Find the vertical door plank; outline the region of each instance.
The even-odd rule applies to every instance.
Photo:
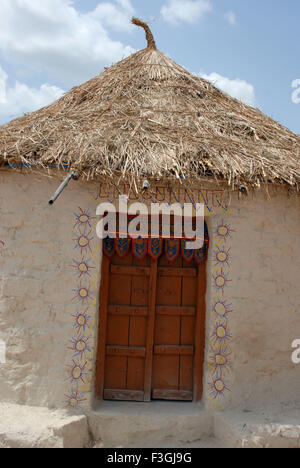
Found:
[[[106,341],[106,345],[117,346],[128,346],[129,324],[129,315],[119,316],[114,316],[108,315],[107,322]]]
[[[194,362],[193,356],[180,356],[180,377],[179,390],[183,390],[190,391],[192,394],[193,384],[193,360]]]
[[[194,369],[194,401],[197,402],[201,400],[203,392],[203,376],[204,364],[205,342],[206,309],[206,262],[202,263],[198,268],[197,302],[197,312],[195,332],[195,346]]]
[[[125,390],[127,387],[127,357],[121,356],[109,356],[107,355],[105,359],[105,368],[104,391],[108,389],[119,389]]]
[[[157,277],[157,261],[151,260],[151,267],[149,283],[148,315],[147,336],[145,371],[144,394],[144,401],[151,401],[152,374],[153,360],[154,335],[155,319],[156,299]]]
[[[154,354],[154,360],[152,386],[152,390],[179,390],[180,368],[180,358],[179,354],[173,355]]]
[[[157,390],[169,391],[172,390],[179,390],[180,378],[180,353],[174,355],[164,354],[159,354],[157,351],[159,345],[168,346],[166,345],[180,346],[181,328],[181,315],[157,315],[155,321],[154,346],[153,373],[152,380],[153,398],[157,398]],[[178,276],[174,277],[171,272],[175,269],[182,266],[182,260],[180,256],[172,263],[167,263],[166,276],[158,274],[157,287],[157,306],[169,306],[182,307],[182,302],[181,298],[182,294],[182,277]],[[159,268],[165,268],[166,257],[165,255],[159,259]],[[172,394],[168,393],[168,398],[171,398]]]
[[[181,318],[180,316],[162,315],[157,315],[155,322],[155,333],[154,335],[155,345],[180,345],[180,338]]]
[[[106,346],[107,317],[108,305],[109,288],[110,272],[110,261],[104,254],[102,260],[101,279],[99,308],[100,310],[99,314],[98,337],[97,367],[96,380],[96,396],[102,400],[103,399],[104,381]]]
[[[144,391],[145,367],[145,358],[128,357],[127,376],[127,389],[129,390]],[[130,307],[139,306],[143,306],[147,307],[147,316],[148,312],[149,277],[145,275],[143,276],[132,276],[131,298]],[[147,336],[147,317],[130,316],[129,339],[129,347],[141,347],[146,348]],[[149,266],[149,260],[147,257],[140,261],[133,256],[133,268],[137,266]]]
[[[145,359],[143,358],[135,358],[129,357],[131,358],[128,358],[127,381],[127,389],[130,390],[144,391],[144,385],[145,363]]]

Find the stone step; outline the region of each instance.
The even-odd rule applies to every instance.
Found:
[[[191,442],[187,442],[183,444],[179,444],[173,439],[165,439],[163,442],[157,443],[154,445],[150,443],[144,443],[138,444],[136,443],[132,445],[128,445],[123,448],[134,449],[143,449],[147,448],[164,449],[185,449],[187,450],[197,448],[208,448],[206,449],[215,448],[227,448],[226,444],[217,440],[216,438],[202,438],[204,439],[196,440]],[[97,442],[99,443],[95,443],[93,448],[117,448],[115,447],[107,447],[101,442]]]
[[[216,413],[205,411],[201,406],[190,403],[156,402],[147,403],[103,402],[86,416],[76,415],[67,410],[57,410],[0,403],[0,448],[83,448],[87,447],[104,448],[176,448],[180,449],[205,448],[300,448],[300,409],[296,407],[289,408],[278,406],[268,409],[256,410],[234,410]]]
[[[200,406],[192,403],[164,402],[153,402],[147,403],[123,402],[102,402],[95,410],[88,414],[89,427],[92,437],[96,442],[96,446],[114,448],[120,447],[145,448],[159,447],[172,448],[182,447],[208,440],[213,436],[213,415],[206,411]]]
[[[72,415],[66,410],[58,410],[54,411],[44,408],[33,407],[0,403],[0,447],[5,448],[83,448],[89,446],[90,439],[89,438],[87,419],[84,415],[77,416]]]
[[[300,448],[300,409],[296,408],[286,409],[279,406],[269,409],[263,409],[260,411],[245,411],[237,410],[220,413],[215,413],[215,436],[223,443],[233,448]]]

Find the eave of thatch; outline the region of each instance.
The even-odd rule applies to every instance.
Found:
[[[113,66],[83,85],[74,88],[55,103],[38,111],[26,115],[0,127],[0,163],[33,165],[47,168],[52,165],[74,168],[88,178],[118,176],[135,180],[143,178],[167,179],[172,180],[199,179],[205,176],[227,181],[232,186],[244,183],[255,186],[263,182],[282,183],[298,188],[300,184],[300,138],[259,111],[240,102],[222,92],[210,83],[189,73],[157,49],[152,34],[147,28],[148,47]]]

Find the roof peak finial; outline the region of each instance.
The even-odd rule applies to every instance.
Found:
[[[133,17],[131,22],[135,25],[141,27],[145,30],[147,43],[148,43],[147,48],[156,50],[157,49],[155,41],[152,33],[147,23],[138,18],[134,17]]]

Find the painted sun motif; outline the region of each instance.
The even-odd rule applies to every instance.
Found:
[[[227,320],[229,315],[232,311],[232,304],[229,304],[225,301],[221,301],[223,300],[219,299],[212,305],[212,309],[215,314],[219,317]]]
[[[85,369],[87,365],[87,361],[83,364],[76,360],[72,360],[73,364],[70,366],[68,366],[69,372],[70,372],[69,379],[72,383],[80,383],[80,382],[85,384],[85,380],[84,379],[87,373]]]
[[[223,223],[225,222],[223,220],[217,227],[214,233],[218,239],[218,240],[225,241],[229,238],[231,237],[231,233],[235,232],[235,231],[231,229],[229,225]]]
[[[92,229],[92,221],[96,219],[95,217],[91,217],[89,211],[90,210],[84,209],[83,211],[83,209],[79,207],[79,212],[77,215],[75,212],[76,222],[73,228],[80,227],[86,228],[88,225],[90,229],[91,227]]]
[[[77,294],[72,298],[73,302],[76,298],[77,300],[77,301],[82,303],[84,304],[89,303],[90,299],[91,299],[90,290],[90,284],[88,288],[84,287],[80,281],[80,283],[76,290],[75,288],[73,291]]]
[[[88,337],[81,336],[79,337],[73,337],[71,342],[72,346],[72,347],[67,348],[74,352],[73,357],[74,358],[80,357],[81,360],[87,353],[91,353],[92,349],[90,347],[88,343],[90,338]]]
[[[215,372],[219,372],[221,376],[223,372],[223,371],[227,371],[228,373],[231,368],[232,364],[230,357],[231,353],[227,347],[222,346],[218,349],[213,349],[211,354],[209,357],[209,365],[213,368]]]
[[[227,265],[229,268],[231,259],[230,251],[231,249],[226,250],[225,248],[220,248],[218,245],[216,250],[214,250],[214,256],[215,266],[223,266]]]
[[[76,271],[80,279],[83,276],[88,275],[86,276],[91,276],[90,271],[91,270],[95,268],[95,267],[90,266],[89,261],[89,260],[84,259],[84,257],[80,260],[82,261],[78,261],[74,260],[74,264],[72,266]]]
[[[81,233],[77,235],[75,233],[76,238],[72,239],[76,242],[75,248],[78,249],[80,249],[82,257],[85,253],[89,252],[92,253],[91,244],[92,239],[93,241],[93,237],[90,237],[92,231],[90,230],[88,233],[84,234]]]
[[[212,333],[211,338],[212,343],[215,345],[217,344],[222,345],[228,341],[231,340],[232,336],[228,327],[228,323],[226,322],[217,322]]]
[[[228,387],[225,382],[217,372],[215,379],[214,377],[213,381],[208,384],[210,396],[214,399],[216,399],[219,397],[224,397],[226,391],[231,391]]]
[[[81,393],[77,392],[73,392],[69,395],[65,395],[66,397],[66,398],[67,407],[76,408],[83,402],[88,400],[85,398],[83,398],[83,396]]]
[[[224,289],[228,286],[229,281],[230,283],[231,281],[228,276],[228,274],[224,273],[223,269],[221,269],[221,271],[216,273],[213,277],[214,281],[214,287],[217,292],[221,292],[223,296],[224,293]]]
[[[75,321],[73,326],[77,329],[78,333],[79,334],[86,331],[86,330],[89,326],[89,322],[91,317],[88,314],[88,309],[83,313],[80,312],[75,315],[73,315],[71,316],[75,318]]]

